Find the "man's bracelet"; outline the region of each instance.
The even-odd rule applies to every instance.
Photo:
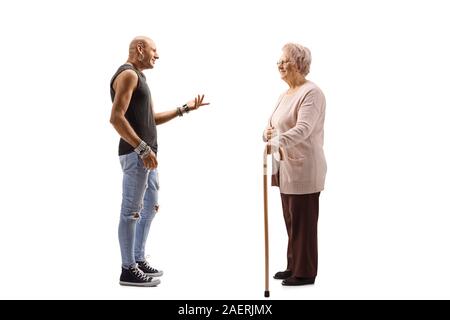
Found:
[[[152,148],[151,150],[150,146],[147,145],[145,150],[140,154],[139,155],[140,158],[142,159],[146,157],[146,156],[152,152]]]
[[[183,116],[182,108],[180,107],[179,106],[176,110],[177,114],[179,117]]]
[[[185,104],[181,107],[184,109],[184,113],[188,113],[190,110],[187,104]]]
[[[145,141],[141,140],[140,143],[134,150],[138,155],[142,155],[141,154],[145,149],[146,151],[146,147],[148,147],[147,143]]]

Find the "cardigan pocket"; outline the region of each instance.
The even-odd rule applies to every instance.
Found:
[[[297,162],[304,161],[305,158],[308,151],[304,148],[300,148],[298,145],[297,147],[287,148],[284,149],[284,157],[289,161]]]
[[[288,157],[287,159],[280,161],[280,182],[289,184],[298,181],[304,180],[303,177],[305,174],[305,158],[292,159]]]

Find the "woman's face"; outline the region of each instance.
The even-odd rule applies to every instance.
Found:
[[[296,71],[294,62],[283,52],[280,58],[277,63],[278,69],[280,73],[281,79],[286,80],[292,77]]]

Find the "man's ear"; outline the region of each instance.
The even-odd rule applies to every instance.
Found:
[[[138,42],[136,46],[137,48],[138,53],[142,54],[144,50],[144,43],[142,42]]]

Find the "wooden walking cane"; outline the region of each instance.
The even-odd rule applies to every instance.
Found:
[[[267,145],[264,150],[263,171],[264,201],[264,226],[265,248],[265,288],[264,297],[270,297],[269,284],[269,245],[268,222],[268,194],[267,171],[267,158],[269,154]],[[279,147],[280,160],[284,160],[284,154],[283,150]]]
[[[264,227],[265,249],[265,288],[264,297],[270,297],[269,284],[269,249],[268,226],[268,210],[267,177],[267,161],[268,151],[266,145],[264,149],[263,172],[264,197]]]

